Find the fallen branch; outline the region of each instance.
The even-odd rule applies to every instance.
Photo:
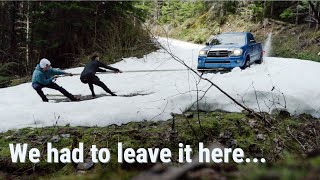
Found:
[[[304,151],[306,151],[306,150],[303,144],[291,133],[290,128],[291,127],[287,126],[287,129],[286,129],[289,134],[297,141]]]
[[[194,135],[198,141],[200,140],[199,137],[198,137],[196,132],[189,121],[185,113],[180,109],[180,110],[182,113],[188,124]]]

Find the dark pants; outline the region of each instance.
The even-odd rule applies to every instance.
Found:
[[[44,102],[48,102],[48,100],[46,96],[44,94],[42,90],[42,88],[47,88],[54,89],[60,91],[63,95],[67,97],[72,101],[76,101],[77,99],[71,94],[63,88],[55,83],[51,83],[47,85],[43,85],[35,83],[33,83],[32,86],[36,91],[42,99]]]
[[[104,89],[105,91],[113,96],[117,96],[102,82],[101,82],[99,78],[93,74],[90,74],[86,75],[80,77],[81,82],[85,83],[86,84],[88,83],[90,89],[93,97],[94,95],[95,97],[94,89],[93,85],[96,85]]]

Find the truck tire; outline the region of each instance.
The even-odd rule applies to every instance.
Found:
[[[206,71],[202,69],[198,69],[196,70],[200,73],[204,73]]]
[[[262,64],[263,60],[263,54],[261,53],[259,60],[255,61],[256,64]]]
[[[241,68],[243,70],[247,68],[248,67],[250,67],[250,58],[249,55],[246,59],[246,60],[243,66],[239,68]]]

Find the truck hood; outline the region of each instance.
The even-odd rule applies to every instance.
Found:
[[[221,45],[217,45],[207,46],[202,49],[203,50],[207,50],[211,49],[209,50],[222,49],[227,49],[236,48],[240,48],[244,47],[238,44],[223,45],[223,44]]]

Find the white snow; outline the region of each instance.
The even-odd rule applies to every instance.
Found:
[[[99,74],[99,78],[113,91],[120,95],[135,93],[150,93],[150,95],[129,97],[115,97],[107,96],[91,100],[78,102],[43,103],[31,86],[31,82],[12,87],[0,89],[0,131],[29,127],[38,127],[69,124],[73,126],[104,126],[112,124],[121,124],[136,121],[152,120],[154,121],[171,119],[170,112],[179,113],[191,108],[195,103],[197,95],[196,90],[196,83],[199,79],[190,71],[184,71],[127,73],[117,74]],[[270,112],[275,109],[285,108],[292,114],[308,113],[316,117],[320,117],[320,84],[317,79],[320,75],[320,64],[315,62],[292,59],[267,57],[262,65],[254,65],[245,70],[235,69],[228,73],[207,74],[203,76],[211,80],[236,99],[250,108],[259,111]],[[112,65],[122,70],[182,69],[186,67],[178,63],[167,53],[163,49],[140,58],[127,58],[122,61]],[[203,46],[175,40],[160,38],[160,42],[167,47],[178,57],[196,69],[198,52]],[[201,110],[221,110],[235,112],[239,112],[243,110],[236,105],[213,86],[199,102]],[[91,95],[88,85],[81,83],[78,76],[58,78],[57,83],[73,94]],[[209,86],[206,81],[201,81],[198,86],[200,98]],[[68,69],[67,72],[80,73],[83,67]],[[46,94],[60,94],[57,90],[43,89]],[[96,94],[106,93],[99,87],[95,86]]]

